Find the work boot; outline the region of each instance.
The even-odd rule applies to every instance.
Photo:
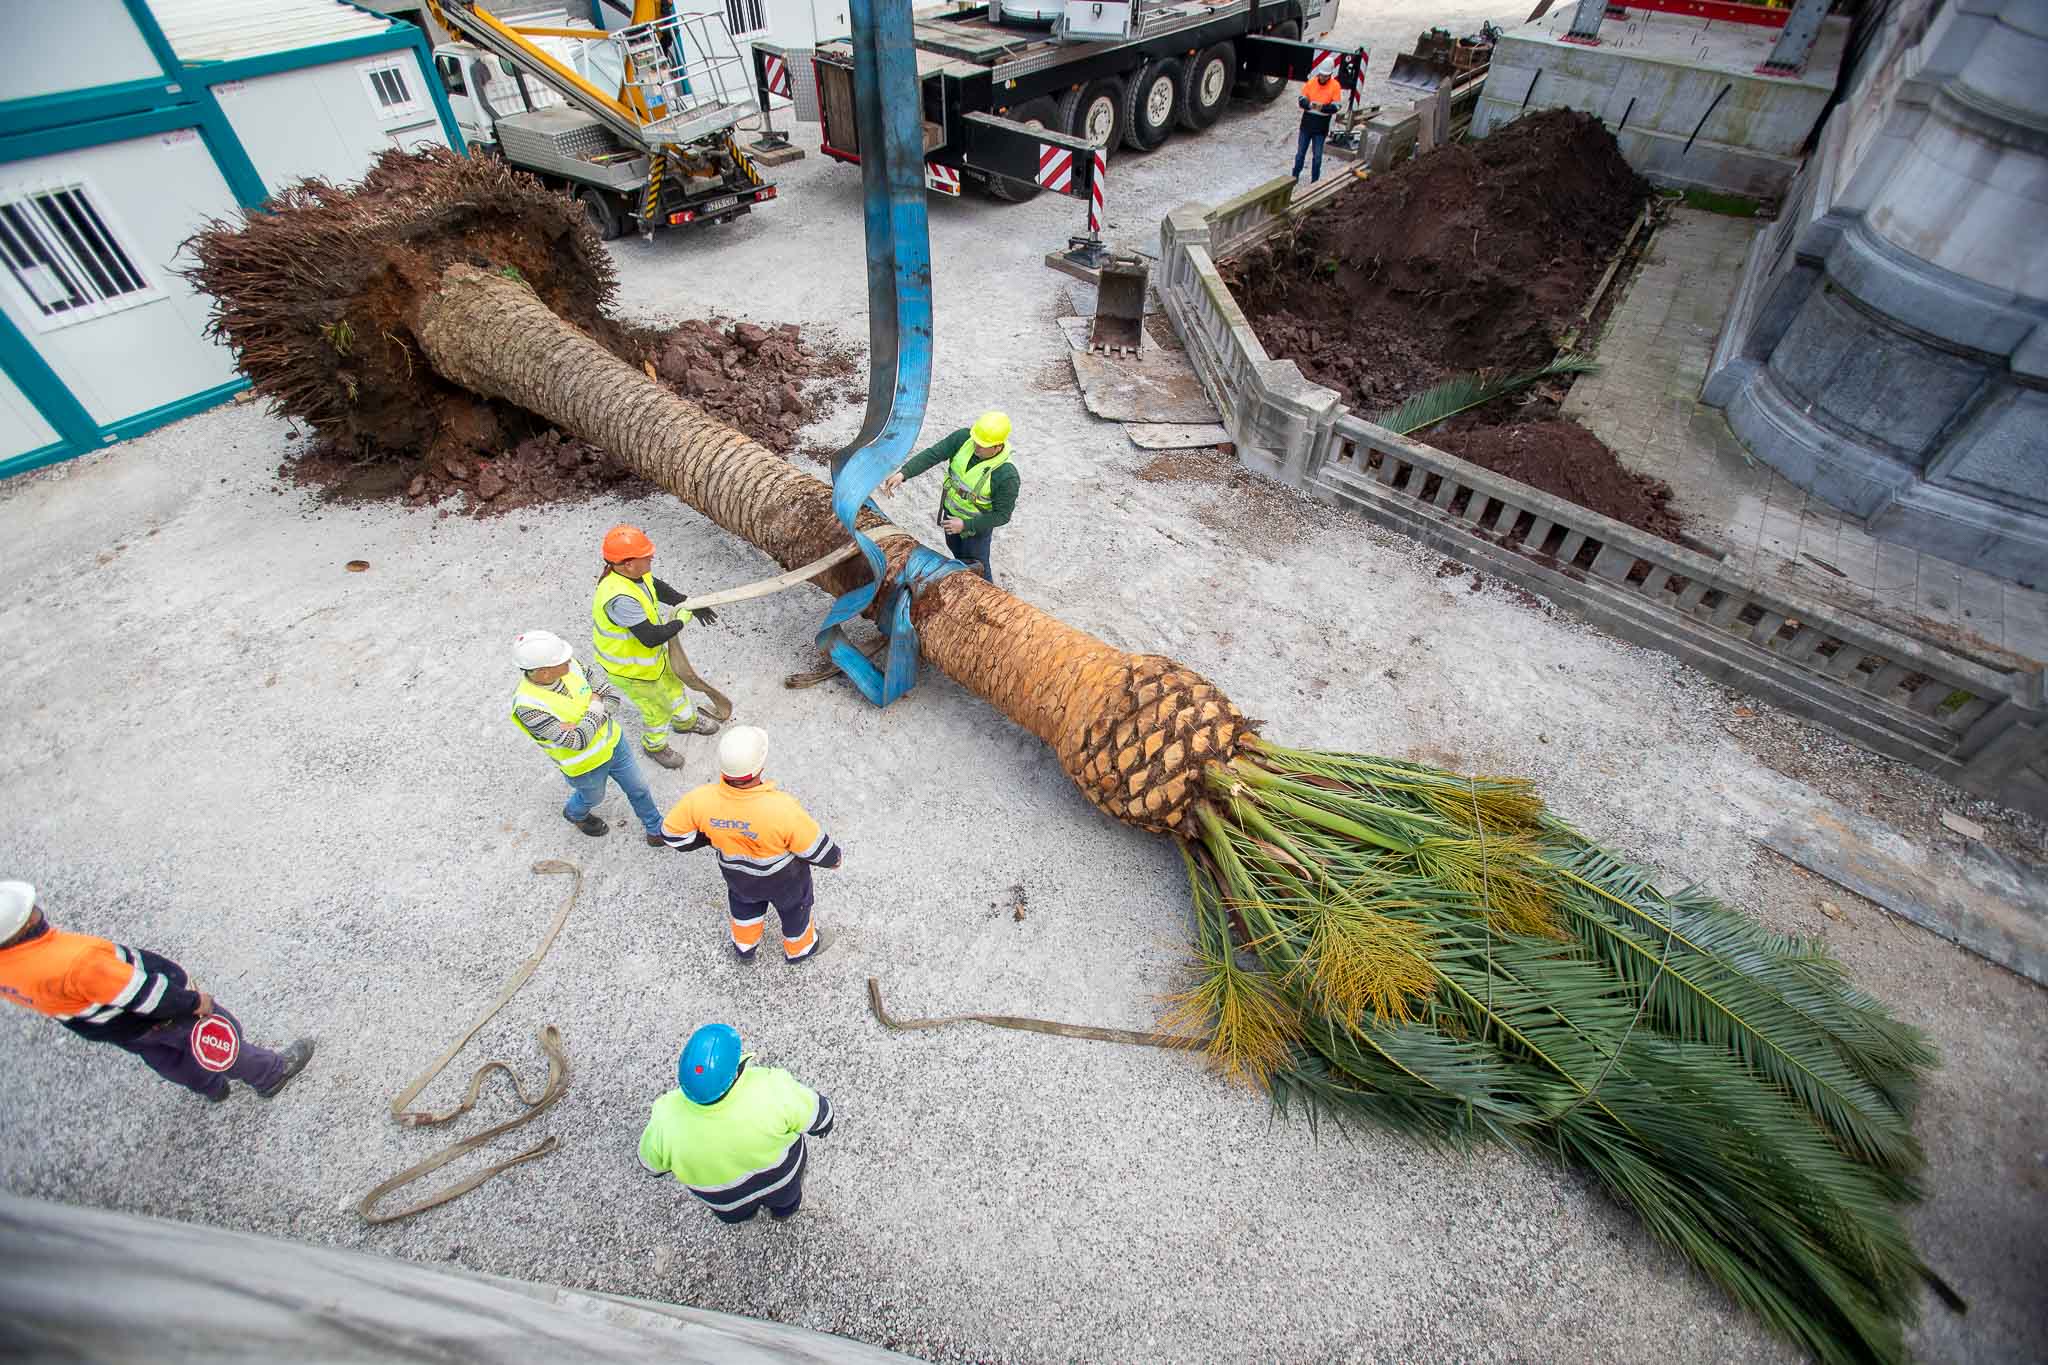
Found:
[[[705,735],[716,734],[720,728],[720,722],[706,715],[698,714],[694,718],[690,733]]]
[[[742,965],[752,964],[758,956],[758,949],[741,950],[735,944],[733,950],[737,961]]]
[[[787,964],[793,966],[807,963],[822,955],[837,938],[828,939],[821,930],[816,933],[813,945],[809,951],[799,957],[786,959]]]
[[[584,834],[591,837],[599,837],[607,834],[609,826],[604,820],[592,813],[579,820],[569,817],[565,811],[563,819],[567,820]]]
[[[674,745],[665,745],[658,749],[642,749],[645,756],[651,761],[662,767],[673,770],[681,770],[685,765],[685,759]]]
[[[653,847],[664,848],[668,846],[663,836],[656,832],[647,832],[644,837],[647,844]]]
[[[204,1093],[203,1098],[209,1103],[215,1104],[224,1102],[230,1097],[231,1087],[224,1081],[217,1091]]]
[[[286,1069],[280,1077],[268,1087],[256,1090],[259,1097],[268,1100],[279,1094],[293,1078],[303,1070],[313,1056],[315,1045],[312,1039],[299,1039],[284,1050]]]

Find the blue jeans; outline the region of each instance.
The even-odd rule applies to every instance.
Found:
[[[608,778],[619,786],[648,834],[655,834],[661,831],[662,814],[653,801],[650,790],[635,761],[631,747],[621,739],[611,759],[604,764],[578,776],[563,775],[572,791],[563,813],[570,821],[581,822],[604,797]]]
[[[1320,131],[1312,131],[1304,126],[1298,134],[1297,152],[1293,164],[1292,176],[1298,178],[1312,145],[1313,151],[1312,183],[1319,181],[1328,129],[1327,125]]]
[[[992,583],[991,545],[992,531],[959,536],[949,532],[944,534],[949,555],[965,563],[978,563],[977,572]]]

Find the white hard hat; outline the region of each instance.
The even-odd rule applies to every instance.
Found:
[[[533,630],[521,634],[514,639],[515,662],[520,669],[525,671],[556,666],[568,662],[572,656],[571,646],[560,637],[546,630]]]
[[[33,885],[24,881],[7,880],[0,882],[0,942],[12,937],[27,924],[33,913],[36,902],[36,891]]]
[[[763,769],[768,746],[768,737],[765,731],[758,727],[743,725],[727,729],[719,742],[718,757],[721,774],[726,777],[743,779],[758,775]]]

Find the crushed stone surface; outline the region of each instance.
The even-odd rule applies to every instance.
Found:
[[[949,1361],[1404,1360],[1789,1361],[1794,1357],[1579,1176],[1489,1149],[1442,1154],[1385,1133],[1316,1133],[1178,1055],[967,1027],[889,1035],[867,1013],[867,976],[901,1015],[988,1011],[1143,1029],[1179,979],[1187,894],[1173,848],[1097,816],[1037,742],[937,675],[884,711],[837,683],[790,693],[778,680],[812,664],[824,598],[799,591],[747,604],[693,637],[691,658],[773,736],[772,770],[849,849],[845,869],[821,876],[818,915],[840,945],[808,970],[728,960],[720,883],[710,861],[577,834],[559,818],[563,784],[507,720],[512,634],[540,624],[582,640],[596,539],[621,518],[650,530],[663,577],[696,592],[768,575],[767,559],[660,496],[448,518],[395,502],[337,506],[276,480],[287,428],[256,405],[234,405],[0,488],[0,619],[17,700],[0,829],[7,874],[37,879],[61,923],[172,952],[266,1041],[315,1034],[321,1055],[283,1098],[210,1106],[20,1010],[0,1011],[0,1180],[9,1190],[754,1315]],[[1939,805],[1995,825],[2008,848],[2040,860],[2042,835],[1692,673],[1469,575],[1439,577],[1440,557],[1357,521],[1219,477],[1139,478],[1151,460],[1058,382],[1062,278],[1038,264],[1083,218],[1073,200],[932,202],[938,357],[925,441],[1001,404],[1016,419],[1024,494],[996,549],[1006,587],[1121,646],[1169,652],[1218,682],[1277,739],[1533,775],[1562,816],[1676,879],[1701,879],[1779,928],[1823,936],[1863,985],[1934,1036],[1948,1060],[1925,1096],[1930,1198],[1911,1217],[1920,1251],[1972,1300],[1966,1318],[1930,1306],[1912,1344],[1922,1361],[2033,1361],[2047,1355],[2048,1015],[2042,990],[1893,919],[1756,846],[1780,807],[1818,789],[1916,828]],[[833,1097],[840,1124],[819,1146],[801,1217],[729,1229],[636,1166],[636,1137],[689,1029],[717,1018]],[[626,300],[648,325],[719,313],[864,342],[858,174],[815,155],[775,173],[784,198],[731,228],[615,245]],[[542,935],[562,886],[527,869],[548,856],[584,866],[585,896],[538,974],[423,1100],[450,1104],[470,1065],[501,1056],[539,1080],[538,1027],[559,1025],[573,1066],[570,1094],[514,1146],[557,1133],[563,1148],[415,1221],[369,1230],[351,1212],[364,1190],[447,1140],[388,1122],[387,1100],[473,1018]],[[1285,173],[1295,112],[1237,107],[1211,133],[1112,161],[1112,236],[1149,244],[1165,211]],[[1338,36],[1372,44],[1377,78],[1420,29],[1516,13],[1412,6],[1346,15]],[[712,774],[712,741],[693,739],[685,773],[650,772],[662,802]],[[845,409],[801,430],[798,460],[830,452],[859,424]],[[902,526],[928,526],[937,487],[926,477],[884,503]],[[498,1083],[460,1132],[514,1112]]]

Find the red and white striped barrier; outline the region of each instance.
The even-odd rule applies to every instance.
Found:
[[[1098,145],[1092,153],[1091,191],[1088,210],[1088,232],[1099,237],[1102,230],[1106,177],[1106,150]]]
[[[770,94],[786,97],[792,97],[792,89],[787,64],[784,58],[776,54],[764,52],[763,57],[767,88]]]
[[[928,190],[956,197],[962,194],[960,173],[957,169],[934,163],[926,162],[925,167],[925,185]]]
[[[1073,153],[1066,149],[1042,143],[1036,180],[1040,186],[1064,193],[1070,186],[1073,164]]]

